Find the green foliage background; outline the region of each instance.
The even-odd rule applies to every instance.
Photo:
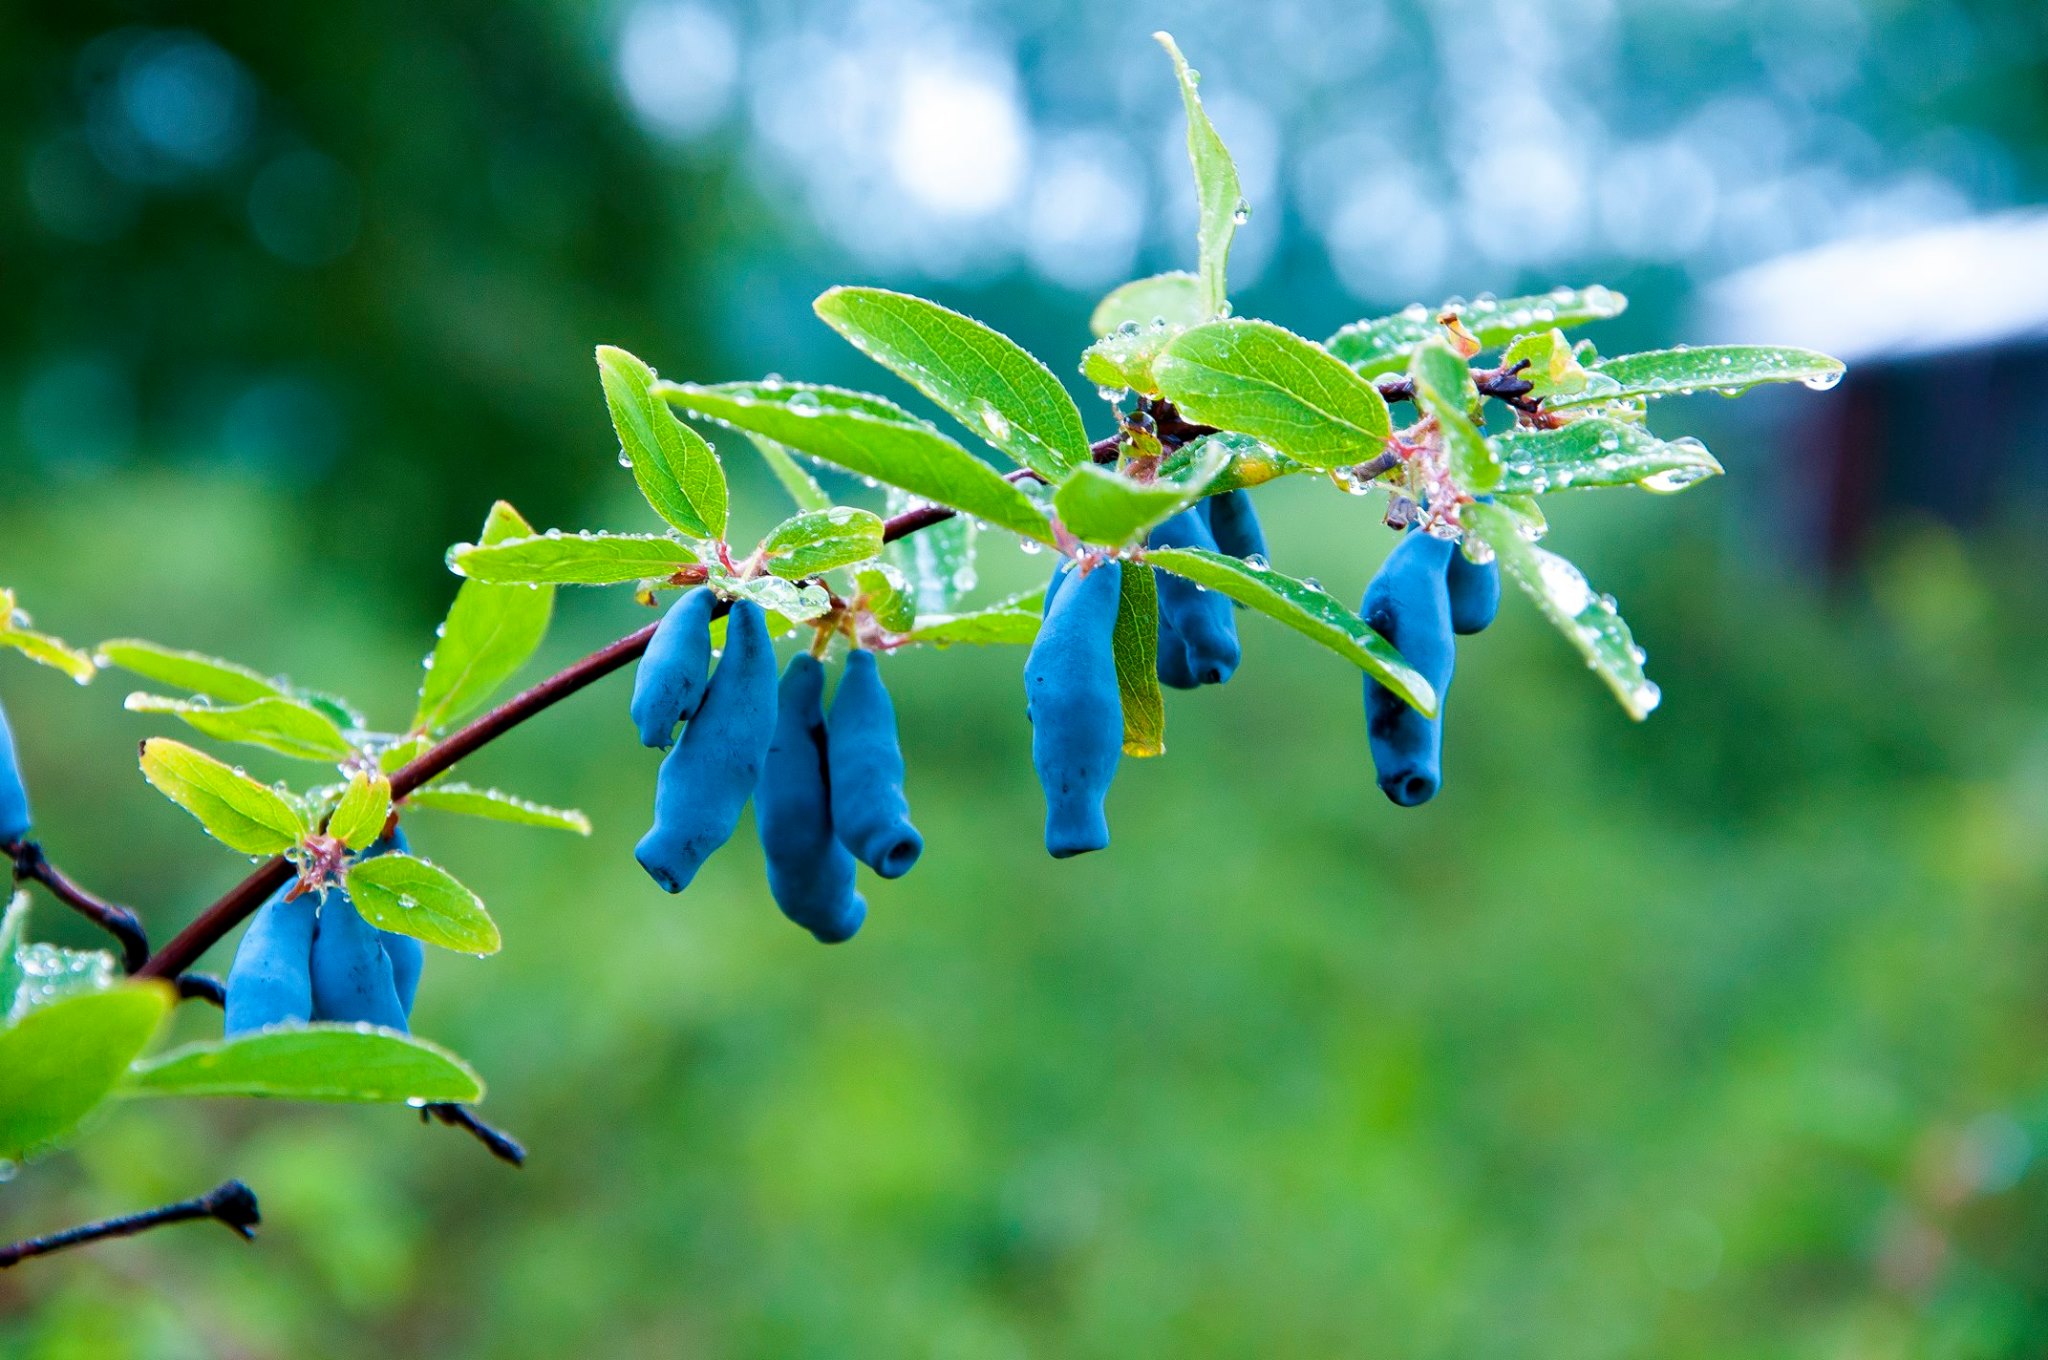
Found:
[[[201,1226],[49,1260],[0,1276],[0,1353],[29,1356],[734,1355],[2012,1356],[2048,1345],[2048,1059],[2048,717],[2042,527],[2018,509],[1974,538],[1909,521],[1834,595],[1759,568],[1742,481],[1769,475],[1754,426],[1706,431],[1735,474],[1675,499],[1559,498],[1554,533],[1630,614],[1666,701],[1638,728],[1520,600],[1460,654],[1440,800],[1403,813],[1373,790],[1352,668],[1248,619],[1245,668],[1223,691],[1172,697],[1167,759],[1127,763],[1112,801],[1113,849],[1063,865],[1043,857],[1015,652],[913,654],[890,666],[928,855],[911,877],[876,889],[858,942],[821,950],[773,912],[747,830],[680,900],[661,895],[630,860],[654,777],[615,679],[465,766],[465,774],[593,814],[590,841],[418,814],[414,840],[485,896],[507,937],[494,960],[432,959],[415,1027],[470,1057],[493,1085],[485,1110],[530,1144],[523,1173],[397,1110],[157,1105],[116,1110],[76,1147],[0,1188],[7,1237],[189,1193],[233,1173],[259,1188],[268,1223],[254,1249]],[[253,661],[405,718],[428,630],[455,586],[439,556],[502,493],[538,522],[653,527],[617,469],[588,345],[626,342],[674,376],[729,377],[742,366],[690,301],[752,226],[711,165],[664,165],[566,68],[545,10],[448,18],[426,35],[372,5],[293,45],[253,6],[215,32],[351,145],[387,147],[418,178],[417,213],[328,273],[298,276],[207,233],[199,205],[169,208],[108,257],[36,243],[35,306],[3,324],[15,360],[125,325],[85,305],[107,281],[156,276],[169,293],[128,301],[155,324],[232,295],[261,337],[309,336],[373,413],[325,474],[303,481],[217,461],[159,431],[134,462],[83,471],[0,457],[0,573],[48,626],[77,640],[135,633]],[[168,933],[241,869],[134,775],[134,742],[163,726],[118,710],[119,677],[79,692],[52,673],[12,664],[0,675],[52,857]],[[565,149],[532,172],[571,225],[546,242],[463,206],[464,125],[525,107]],[[1260,498],[1282,565],[1355,597],[1387,543],[1360,504],[1282,483]],[[1084,344],[1085,306],[1012,286],[947,297],[1059,358]],[[0,22],[0,67],[37,74],[119,17],[30,8]],[[481,85],[353,82],[372,50],[459,50],[493,30]],[[618,592],[566,592],[544,662],[560,663],[645,618]],[[764,296],[757,326],[788,331],[791,375],[833,343],[796,292]],[[741,474],[737,539],[781,509],[767,476]],[[988,589],[1034,581],[1044,557],[986,560]],[[17,95],[0,126],[27,137],[46,105]],[[89,938],[47,903],[38,926],[68,944]],[[188,1005],[177,1031],[209,1033],[218,1017]],[[2040,126],[2004,130],[2038,164]],[[1300,296],[1313,333],[1332,300]]]

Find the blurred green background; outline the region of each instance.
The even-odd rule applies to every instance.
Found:
[[[927,854],[846,948],[819,949],[772,909],[749,828],[676,900],[631,862],[654,777],[614,678],[476,758],[464,774],[593,815],[589,841],[419,814],[414,841],[481,891],[506,931],[500,957],[431,959],[415,1028],[471,1057],[493,1087],[484,1111],[530,1146],[523,1172],[404,1112],[228,1104],[124,1108],[0,1188],[7,1238],[249,1179],[267,1216],[256,1247],[197,1226],[45,1260],[0,1277],[0,1353],[29,1357],[338,1356],[2028,1356],[2048,1352],[2048,893],[2048,591],[2037,494],[1962,525],[1893,504],[1868,553],[1827,580],[1798,575],[1776,530],[1801,449],[1773,433],[1824,395],[1771,405],[1673,404],[1659,429],[1701,431],[1737,475],[1675,498],[1579,493],[1553,500],[1551,541],[1621,599],[1667,698],[1638,728],[1519,599],[1461,653],[1439,800],[1404,813],[1374,790],[1353,671],[1288,634],[1247,620],[1245,666],[1225,690],[1170,698],[1169,757],[1124,764],[1106,854],[1047,861],[1014,652],[911,654],[890,666]],[[41,625],[80,642],[136,634],[286,672],[402,723],[451,580],[440,558],[503,495],[542,525],[653,527],[616,462],[589,349],[621,342],[678,378],[781,372],[902,392],[810,317],[808,299],[831,281],[886,281],[972,310],[1069,370],[1097,292],[1192,255],[1178,109],[1150,28],[1169,23],[1195,61],[1258,210],[1234,265],[1240,307],[1313,333],[1421,297],[1603,279],[1637,299],[1602,348],[1680,340],[1700,285],[1784,250],[2048,199],[2048,19],[2033,0],[1484,5],[1328,2],[1140,7],[1010,3],[170,4],[29,1],[0,13],[0,568]],[[168,935],[243,871],[138,779],[120,675],[86,689],[13,663],[0,676],[51,856]],[[1261,493],[1279,565],[1355,596],[1385,549],[1376,508],[1302,481]],[[618,591],[565,593],[538,675],[647,617]],[[784,508],[758,465],[733,457],[741,529],[765,528]],[[1046,562],[996,547],[980,563],[984,593],[1034,581]],[[47,903],[43,935],[93,942]],[[217,1014],[187,1005],[178,1034],[212,1033]]]

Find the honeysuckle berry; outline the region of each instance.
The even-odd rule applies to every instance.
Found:
[[[0,706],[0,842],[18,841],[26,837],[32,826],[30,807],[18,763],[18,757],[4,708]]]
[[[904,787],[905,768],[893,705],[880,676],[875,653],[861,648],[850,653],[826,723],[833,824],[838,837],[855,856],[882,877],[892,879],[907,873],[921,855],[924,841],[911,822]]]
[[[1221,593],[1207,590],[1174,573],[1155,569],[1162,633],[1169,624],[1182,648],[1187,675],[1198,684],[1223,684],[1234,673],[1241,656],[1231,602]],[[1154,527],[1147,542],[1153,547],[1216,549],[1217,544],[1199,507],[1189,507]],[[1168,679],[1166,669],[1161,668],[1161,679]],[[1162,635],[1161,656],[1167,653]]]
[[[310,893],[285,901],[286,889],[280,889],[255,913],[238,946],[225,985],[225,1033],[230,1037],[277,1025],[306,1023],[314,1015],[310,967],[318,899]]]
[[[645,746],[664,750],[671,745],[677,724],[691,718],[705,697],[711,657],[710,625],[718,597],[708,587],[698,587],[681,596],[664,615],[637,667],[629,711]]]
[[[310,970],[313,1020],[367,1023],[403,1031],[407,1028],[407,1016],[397,992],[392,961],[385,950],[379,932],[362,917],[345,890],[330,887],[321,898],[313,933]]]
[[[1027,712],[1033,725],[1033,762],[1047,800],[1046,848],[1057,859],[1104,848],[1110,839],[1103,805],[1122,753],[1123,722],[1112,645],[1121,584],[1121,564],[1110,560],[1059,583],[1025,666]]]
[[[770,891],[783,914],[825,944],[851,939],[865,921],[867,906],[855,887],[857,862],[835,832],[833,817],[835,772],[829,764],[826,722],[823,708],[824,670],[819,659],[801,653],[788,662],[778,689],[776,725],[755,792],[756,826],[763,849]]]
[[[1360,610],[1365,622],[1389,640],[1437,692],[1438,717],[1426,717],[1368,675],[1364,678],[1364,699],[1370,748],[1382,791],[1399,806],[1416,806],[1433,798],[1441,784],[1442,711],[1453,672],[1455,657],[1445,573],[1454,544],[1425,533],[1411,532],[1402,538],[1368,586]]]

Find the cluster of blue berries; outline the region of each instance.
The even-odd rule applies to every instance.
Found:
[[[856,860],[889,880],[909,872],[922,853],[923,840],[910,821],[895,713],[871,650],[852,651],[827,717],[824,666],[809,653],[793,658],[778,683],[765,614],[752,601],[734,601],[727,616],[724,652],[712,670],[710,631],[718,596],[701,586],[674,603],[658,626],[638,669],[630,710],[644,745],[667,749],[658,777],[652,827],[637,845],[637,860],[670,893],[683,891],[710,855],[731,838],[749,798],[753,801],[772,894],[783,914],[826,944],[849,940],[866,920],[866,903],[855,888]]]
[[[313,1021],[362,1022],[405,1032],[419,983],[424,951],[420,940],[370,925],[339,886],[292,896],[292,887],[280,888],[254,916],[239,945],[226,982],[225,1033],[230,1037],[274,1026]],[[396,830],[367,849],[366,857],[408,850],[403,832]]]

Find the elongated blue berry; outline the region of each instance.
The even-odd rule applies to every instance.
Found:
[[[330,888],[321,900],[311,948],[311,985],[314,1020],[369,1023],[401,1031],[407,1029],[407,1017],[396,990],[392,964],[376,929],[359,914],[345,890]]]
[[[424,960],[424,947],[421,941],[411,936],[378,928],[377,934],[391,965],[394,987],[403,1011],[409,1017],[413,1009]],[[378,838],[364,853],[365,859],[393,852],[409,853],[409,846],[403,828],[395,828],[390,836]]]
[[[1174,629],[1184,649],[1187,673],[1199,684],[1219,684],[1228,680],[1241,660],[1235,620],[1228,597],[1203,588],[1181,576],[1155,568],[1161,621]],[[1153,547],[1216,549],[1216,541],[1198,508],[1189,507],[1154,527],[1147,542]]]
[[[711,655],[710,628],[717,597],[708,587],[698,587],[680,597],[662,618],[637,668],[630,710],[644,746],[666,750],[672,743],[676,726],[694,715],[705,695]]]
[[[1445,572],[1454,544],[1422,532],[1405,535],[1368,585],[1360,611],[1365,622],[1394,644],[1411,666],[1430,682],[1437,695],[1438,717],[1426,718],[1368,675],[1363,682],[1370,748],[1381,788],[1396,804],[1413,807],[1429,800],[1440,789],[1442,713],[1453,671],[1455,656]]]
[[[855,889],[856,860],[833,830],[833,776],[827,761],[827,732],[822,700],[825,675],[820,661],[801,653],[788,663],[778,689],[776,726],[755,792],[756,824],[763,848],[770,891],[784,915],[826,944],[849,940],[865,921],[866,903]]]
[[[1240,559],[1256,557],[1263,561],[1269,560],[1265,540],[1250,493],[1242,489],[1235,489],[1206,498],[1202,503],[1217,550]]]
[[[1096,565],[1087,576],[1069,580],[1061,588],[1032,647],[1025,669],[1027,711],[1033,726],[1033,761],[1047,800],[1046,847],[1056,859],[1104,848],[1110,839],[1103,805],[1122,753],[1123,721],[1111,640],[1119,602],[1121,564],[1113,561]]]
[[[1446,581],[1452,627],[1457,634],[1475,634],[1484,630],[1495,618],[1500,603],[1502,587],[1498,562],[1491,560],[1483,564],[1473,563],[1460,549],[1450,553],[1446,573]]]
[[[0,708],[0,842],[18,841],[27,836],[32,824],[28,800],[19,769],[17,754],[4,708]]]
[[[826,727],[832,818],[837,837],[855,856],[883,878],[894,879],[908,872],[921,855],[924,842],[911,822],[903,788],[905,772],[894,709],[872,652],[859,648],[849,654]]]
[[[711,854],[728,841],[757,782],[774,731],[777,684],[775,658],[761,607],[744,600],[732,604],[723,656],[680,740],[663,760],[657,782],[652,826],[635,848],[638,861],[667,892],[682,892]]]
[[[287,889],[279,889],[254,915],[239,944],[226,983],[225,1034],[233,1036],[276,1025],[305,1023],[312,1018],[314,1008],[310,968],[315,926],[316,897],[308,893],[290,901],[283,900]]]

